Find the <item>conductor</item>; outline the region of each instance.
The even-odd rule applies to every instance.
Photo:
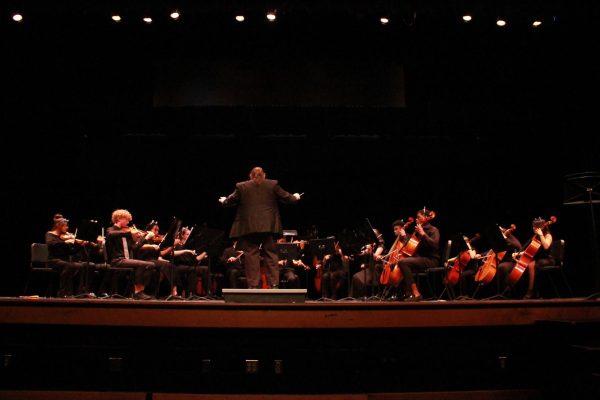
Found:
[[[219,198],[219,202],[225,206],[238,206],[236,214],[230,233],[230,238],[238,240],[238,249],[244,252],[244,262],[248,287],[252,289],[259,287],[261,245],[265,263],[268,269],[267,274],[271,288],[278,288],[279,278],[278,255],[276,245],[276,237],[282,234],[282,226],[278,206],[278,202],[294,204],[300,200],[301,195],[297,193],[291,194],[281,188],[276,180],[266,179],[266,174],[261,167],[254,167],[250,172],[250,180],[237,183],[234,192],[228,196]]]

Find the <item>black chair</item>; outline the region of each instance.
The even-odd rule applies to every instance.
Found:
[[[47,244],[37,243],[31,243],[31,256],[29,274],[22,294],[27,297],[30,283],[33,278],[39,275],[44,277],[46,283],[44,295],[46,297],[53,297],[55,285],[54,284],[58,279],[58,270],[55,269],[48,266],[48,261],[49,253]]]
[[[553,241],[550,249],[550,253],[553,257],[555,261],[554,265],[543,266],[536,272],[540,278],[540,282],[546,278],[552,287],[557,298],[561,298],[560,292],[555,280],[554,276],[558,275],[562,279],[563,285],[566,289],[570,297],[573,297],[573,293],[564,273],[564,262],[565,240],[562,239]]]
[[[429,295],[428,299],[440,299],[443,295],[446,290],[446,287],[439,296],[437,293],[437,286],[436,282],[442,282],[437,275],[443,276],[446,270],[445,264],[449,257],[450,251],[452,244],[452,240],[448,240],[446,246],[443,251],[441,261],[439,265],[435,267],[431,267],[419,272],[415,273],[415,278],[418,286],[420,287],[421,280],[425,281]]]

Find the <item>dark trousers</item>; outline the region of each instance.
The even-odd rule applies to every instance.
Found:
[[[408,257],[401,260],[398,264],[398,266],[401,270],[404,276],[405,285],[409,286],[414,283],[414,277],[413,272],[418,272],[423,271],[429,268],[433,268],[439,266],[440,261],[436,258],[432,258],[415,256],[413,257]]]
[[[321,278],[321,290],[323,298],[330,298],[335,300],[343,296],[346,278],[346,272],[343,270],[339,270],[333,271],[324,272]],[[358,280],[362,282],[360,278],[357,277]]]
[[[134,268],[135,272],[135,284],[145,286],[149,284],[156,268],[154,263],[149,261],[145,261],[133,259],[120,258],[112,261],[111,266],[114,268]]]
[[[261,250],[264,257],[264,261],[267,268],[267,277],[271,286],[277,286],[279,282],[279,277],[278,256],[274,234],[270,233],[255,233],[243,236],[239,239],[237,248],[244,252],[244,263],[248,285],[249,288],[258,288],[260,280],[260,258]],[[262,244],[262,250],[259,248]]]
[[[71,296],[74,294],[74,281],[80,274],[85,265],[83,262],[74,262],[57,259],[53,259],[48,263],[51,267],[59,271],[59,289],[57,295],[58,297]]]

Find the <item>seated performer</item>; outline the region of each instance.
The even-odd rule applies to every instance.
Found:
[[[180,231],[175,239],[173,252],[176,269],[183,285],[183,290],[188,298],[199,294],[198,283],[198,277],[200,277],[204,294],[208,293],[209,275],[209,269],[207,265],[200,264],[209,257],[205,251],[197,255],[195,250],[184,248],[193,230],[187,227],[183,227]],[[170,251],[170,247],[166,250]]]
[[[436,214],[432,211],[424,208],[416,213],[416,224],[415,231],[411,240],[415,239],[417,243],[416,251],[410,256],[401,259],[398,264],[404,277],[406,294],[405,301],[418,301],[422,300],[422,296],[415,282],[413,273],[417,271],[422,271],[428,268],[437,267],[440,263],[439,244],[440,236],[438,228],[432,225],[430,221]],[[408,251],[409,241],[403,250],[404,252]]]
[[[81,262],[82,256],[82,246],[90,245],[89,242],[76,239],[74,235],[68,232],[69,227],[68,222],[61,214],[56,214],[54,218],[52,229],[45,234],[45,242],[48,246],[48,266],[57,270],[59,274],[59,288],[57,294],[58,297],[70,297],[74,295],[74,281],[81,271],[88,263]]]
[[[157,221],[153,220],[146,225],[146,236],[137,252],[137,259],[151,262],[159,269],[160,273],[158,285],[165,279],[170,283],[170,296],[178,296],[178,286],[181,286],[181,282],[179,272],[172,262],[168,261],[162,257],[171,257],[171,248],[160,249],[160,243],[165,237],[159,233],[160,229],[159,225]]]
[[[146,240],[150,240],[154,235],[151,231],[143,235],[139,234],[137,230],[128,226],[129,223],[132,219],[132,215],[126,209],[117,209],[112,214],[111,218],[114,225],[108,228],[106,234],[106,249],[110,265],[115,268],[135,268],[134,293],[134,299],[145,300],[153,299],[154,297],[144,292],[145,288],[150,282],[157,268],[153,262],[140,260],[135,258],[135,252],[143,245]]]
[[[225,266],[225,273],[228,284],[230,288],[247,288],[247,281],[239,278],[245,278],[245,274],[243,262],[243,251],[237,249],[237,241],[234,241],[232,246],[225,248],[220,258],[221,264]]]
[[[383,236],[377,229],[372,229],[377,238],[377,242],[364,246],[360,255],[364,257],[364,261],[361,265],[361,269],[353,275],[351,286],[351,297],[357,298],[366,297],[368,287],[379,287],[379,276],[383,268],[381,260],[385,247]]]
[[[532,261],[527,264],[528,282],[527,291],[523,298],[524,299],[530,299],[536,296],[534,291],[535,285],[535,274],[541,267],[549,265],[554,265],[555,261],[550,252],[550,250],[553,240],[548,224],[543,218],[537,218],[532,221],[532,229],[534,233],[534,239],[536,238],[542,244],[536,251]],[[518,260],[529,246],[533,240],[532,238],[518,253],[513,254],[513,258]],[[516,263],[515,261],[510,269],[511,270],[515,267]]]
[[[333,300],[336,300],[345,296],[343,294],[347,285],[345,283],[347,279],[347,273],[349,266],[349,257],[343,254],[343,253],[338,241],[335,246],[336,253],[332,255],[328,254],[323,257],[322,265],[317,265],[317,268],[322,268],[321,285],[321,296],[324,298],[329,298]]]

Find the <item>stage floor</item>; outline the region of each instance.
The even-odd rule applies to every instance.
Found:
[[[11,324],[152,327],[219,328],[261,328],[265,329],[280,328],[332,329],[375,328],[389,329],[427,327],[516,326],[531,325],[540,321],[572,321],[585,322],[600,321],[600,301],[596,299],[577,298],[532,300],[465,300],[408,302],[386,301],[309,301],[297,304],[283,303],[227,303],[221,300],[165,301],[161,300],[69,299],[39,298],[0,298],[0,324]]]

